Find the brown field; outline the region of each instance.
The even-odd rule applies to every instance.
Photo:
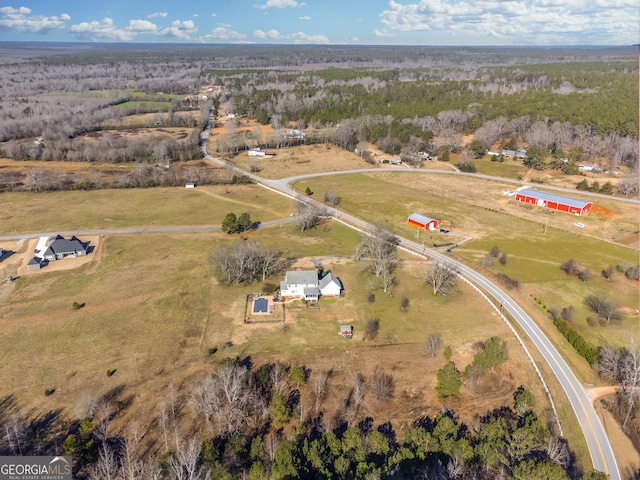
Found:
[[[148,136],[167,135],[177,140],[187,139],[194,129],[181,127],[151,127],[149,128],[133,128],[125,130],[105,130],[88,133],[79,138],[101,139],[106,137],[113,138],[128,138]]]
[[[153,126],[154,122],[162,120],[169,117],[170,114],[166,112],[154,112],[152,113],[138,114],[126,116],[120,119],[109,119],[102,124],[106,127],[137,126]],[[186,115],[196,118],[199,116],[200,112],[196,109],[191,111],[186,111],[176,112],[183,116]]]

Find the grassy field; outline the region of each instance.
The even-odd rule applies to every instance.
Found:
[[[494,245],[507,254],[508,261],[505,267],[496,262],[493,273],[504,273],[521,281],[526,303],[541,323],[546,323],[548,316],[542,305],[548,308],[574,305],[576,309],[576,328],[590,341],[597,345],[602,337],[618,345],[628,343],[629,333],[637,331],[639,324],[636,309],[639,303],[637,282],[628,280],[619,274],[610,282],[599,276],[602,269],[627,262],[634,264],[638,261],[638,250],[578,233],[572,227],[576,217],[559,213],[548,214],[542,209],[525,209],[499,194],[500,186],[488,182],[482,187],[482,182],[469,183],[445,176],[417,176],[413,174],[376,174],[318,178],[299,182],[295,186],[301,192],[307,187],[319,192],[332,187],[342,197],[341,208],[371,222],[380,221],[395,228],[396,232],[408,238],[417,239],[430,247],[433,243],[456,242],[469,235],[473,238],[453,251],[456,257],[476,267]],[[606,234],[615,237],[622,230],[637,231],[637,205],[611,204],[618,217],[601,217],[590,214],[580,219],[587,224],[585,231],[597,237]],[[586,323],[587,311],[583,303],[584,296],[603,291],[619,303],[627,315],[624,321],[610,325],[590,327]],[[424,232],[417,238],[418,230],[406,225],[406,218],[413,211],[450,222],[453,235]],[[587,282],[567,277],[559,266],[571,257],[593,273],[593,278]],[[469,205],[477,197],[486,198],[483,205]],[[603,229],[603,223],[613,224]]]
[[[329,223],[314,231],[301,233],[292,225],[254,231],[248,237],[267,242],[286,244],[286,255],[296,258],[298,267],[313,268],[308,256],[316,256],[345,283],[345,297],[321,300],[319,310],[309,309],[299,301],[287,306],[285,328],[280,324],[243,324],[243,311],[245,295],[261,289],[261,284],[228,287],[217,282],[208,259],[214,247],[239,238],[212,233],[105,236],[93,263],[76,270],[25,275],[15,283],[8,301],[0,306],[1,341],[4,361],[0,363],[0,377],[6,393],[12,393],[19,402],[40,410],[57,406],[73,417],[86,395],[99,398],[118,388],[133,402],[121,419],[136,417],[149,421],[157,412],[152,408],[171,382],[184,394],[192,380],[226,355],[252,358],[256,365],[277,359],[306,365],[312,372],[333,368],[334,388],[349,381],[355,371],[368,376],[376,366],[395,375],[398,399],[378,413],[405,426],[419,413],[434,415],[443,405],[434,397],[435,373],[445,362],[444,357],[428,358],[422,344],[430,333],[438,332],[454,352],[453,359],[461,369],[472,360],[476,343],[496,334],[508,341],[511,360],[508,365],[488,376],[475,391],[465,388],[453,406],[465,421],[471,421],[474,413],[510,403],[514,389],[523,383],[540,393],[538,380],[503,323],[482,300],[461,284],[460,295],[444,299],[434,297],[422,286],[421,273],[425,265],[415,262],[401,263],[393,296],[377,291],[375,302],[368,302],[370,276],[362,271],[365,265],[350,259],[359,236],[342,226]],[[362,335],[367,320],[372,317],[380,318],[380,331],[377,339],[364,341]],[[348,342],[337,334],[340,324],[353,324],[357,336]],[[402,313],[399,300],[405,296],[411,300],[408,308]],[[72,310],[73,301],[85,303],[84,309]],[[44,396],[45,389],[56,389],[51,397]],[[212,357],[207,354],[210,347],[220,351]],[[541,410],[546,399],[538,393]]]
[[[292,209],[291,201],[285,197],[254,186],[237,186],[233,188],[222,186],[202,186],[195,189],[175,188],[164,188],[80,191],[44,193],[1,193],[3,209],[0,215],[0,235],[48,231],[53,228],[58,231],[136,227],[167,226],[219,225],[227,213],[234,212],[238,215],[246,211],[254,221],[266,221],[287,216]]]

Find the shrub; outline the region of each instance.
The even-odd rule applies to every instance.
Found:
[[[369,293],[368,298],[368,302],[370,303],[374,303],[376,299],[375,293]]]
[[[313,195],[313,193],[309,186],[307,186],[307,188],[305,190],[305,194],[311,196],[309,195]]]
[[[590,270],[588,269],[583,269],[585,270],[581,270],[578,274],[578,278],[584,282],[588,281],[591,277],[592,275]]]
[[[562,319],[559,319],[553,322],[559,332],[563,334],[563,335],[574,348],[578,354],[584,357],[592,366],[598,359],[598,349],[587,343],[581,335],[570,326],[568,322]]]
[[[376,338],[378,334],[379,330],[379,326],[380,322],[378,318],[369,318],[366,323],[364,335],[366,339],[370,339],[372,340]]]
[[[444,351],[444,356],[447,361],[450,361],[452,354],[452,350],[450,346],[447,346]]]
[[[576,260],[572,259],[569,259],[560,266],[561,270],[562,270],[568,275],[573,275],[577,274],[580,270],[581,268],[579,264]]]
[[[401,302],[401,310],[404,312],[408,308],[409,304],[410,303],[408,298],[406,297],[402,297]]]
[[[51,395],[55,392],[55,389],[46,389],[44,393],[47,397]]]
[[[84,304],[80,304],[79,302],[75,301],[72,303],[72,307],[74,310],[78,310],[82,308]]]
[[[498,273],[496,276],[499,281],[506,286],[510,288],[513,288],[518,289],[520,285],[519,280],[514,278],[512,278],[507,275],[503,273]],[[537,303],[541,303],[540,299]]]
[[[117,369],[108,369],[106,373],[108,377],[111,377],[116,373]]]

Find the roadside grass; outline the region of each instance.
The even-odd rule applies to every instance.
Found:
[[[247,185],[230,188],[223,186],[200,186],[194,189],[160,187],[162,188],[53,192],[49,193],[0,193],[4,208],[0,214],[0,235],[56,230],[60,231],[135,227],[209,225],[220,225],[225,215],[230,212],[240,214],[247,211],[254,221],[266,221],[286,216],[291,209],[291,200],[257,186]]]
[[[514,162],[513,160],[507,159],[503,162],[493,162],[490,157],[485,156],[483,159],[473,160],[477,170],[477,173],[487,175],[498,177],[502,177],[515,180],[523,177],[527,171],[527,168],[520,162]]]

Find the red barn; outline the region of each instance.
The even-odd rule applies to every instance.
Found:
[[[408,224],[415,226],[421,229],[428,230],[434,230],[438,228],[438,220],[430,218],[420,214],[414,213],[408,217]]]
[[[527,189],[522,189],[516,192],[515,200],[525,203],[531,204],[578,215],[582,215],[588,212],[592,208],[593,204],[589,202],[543,192]]]

